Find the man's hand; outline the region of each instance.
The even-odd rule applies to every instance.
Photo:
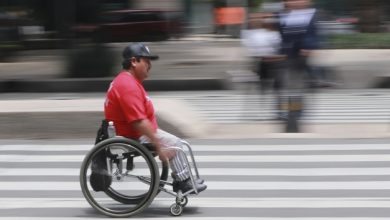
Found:
[[[162,148],[160,144],[160,141],[155,134],[155,133],[149,121],[145,119],[137,121],[136,121],[132,124],[137,131],[138,131],[142,134],[147,136],[152,144],[154,145],[155,149],[155,150],[159,156],[160,160],[169,160],[173,158],[176,154],[175,150],[170,150],[166,149],[162,150]]]
[[[173,150],[166,149],[162,150],[161,149],[157,151],[158,155],[159,155],[159,159],[163,161],[165,160],[169,160],[173,158],[176,154],[177,153]]]

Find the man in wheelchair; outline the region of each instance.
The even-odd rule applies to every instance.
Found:
[[[133,139],[138,140],[143,144],[153,144],[155,150],[161,160],[168,160],[172,171],[173,183],[173,191],[181,190],[184,193],[195,188],[198,192],[204,191],[207,187],[202,179],[197,179],[194,181],[195,185],[191,181],[189,168],[183,155],[172,148],[178,148],[182,149],[182,144],[181,139],[173,135],[158,128],[157,122],[153,105],[144,88],[142,82],[148,77],[151,66],[151,60],[157,60],[158,56],[152,54],[146,45],[139,43],[135,43],[127,46],[122,53],[123,58],[122,69],[111,83],[106,95],[106,100],[104,106],[105,120],[114,122],[117,135]]]

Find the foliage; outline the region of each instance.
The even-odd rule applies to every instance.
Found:
[[[259,7],[259,5],[261,5],[263,1],[261,0],[248,0],[248,6],[251,7]]]
[[[337,16],[351,16],[359,18],[359,22],[358,25],[361,32],[371,33],[380,32],[381,30],[380,25],[382,20],[390,19],[388,15],[390,11],[390,1],[386,0],[313,0],[317,8],[323,9],[329,14]]]
[[[328,45],[330,48],[351,49],[390,49],[390,33],[358,33],[356,34],[336,35],[329,37],[328,41]]]

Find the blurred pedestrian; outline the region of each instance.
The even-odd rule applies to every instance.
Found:
[[[286,110],[288,123],[295,123],[292,127],[292,132],[297,131],[297,121],[301,116],[303,105],[303,93],[306,85],[305,83],[309,74],[309,66],[308,62],[313,50],[318,49],[319,45],[316,23],[316,9],[313,8],[310,0],[284,0],[285,10],[279,14],[279,29],[281,34],[282,40],[281,52],[287,56],[286,65],[286,80],[284,88],[287,89],[286,93],[287,95],[280,100],[281,110]]]
[[[112,82],[107,92],[104,110],[106,120],[114,122],[117,135],[123,136],[133,139],[138,140],[142,143],[152,143],[161,160],[162,159],[168,159],[171,167],[174,180],[173,188],[176,193],[180,189],[183,193],[195,188],[200,192],[207,188],[201,179],[195,180],[195,186],[193,186],[190,176],[189,168],[183,155],[176,150],[166,150],[170,147],[182,148],[182,144],[181,139],[173,135],[158,128],[158,126],[152,101],[148,96],[142,84],[145,79],[149,76],[149,72],[152,66],[151,61],[159,58],[151,53],[148,47],[140,43],[135,43],[127,46],[122,53],[124,59],[122,63],[123,68]]]
[[[307,72],[308,64],[308,58],[312,55],[312,51],[319,48],[319,41],[316,23],[316,9],[313,8],[310,0],[284,0],[285,10],[280,15],[279,29],[281,34],[282,40],[281,52],[288,57],[289,77],[289,87],[298,87],[303,86],[302,84]]]
[[[241,35],[242,43],[247,50],[252,60],[252,69],[259,77],[262,92],[265,88],[270,88],[272,83],[277,84],[273,81],[277,80],[276,73],[279,62],[284,59],[283,55],[279,54],[281,41],[281,37],[276,27],[276,17],[271,13],[255,13],[250,15],[248,22],[249,26],[247,30],[242,30]]]

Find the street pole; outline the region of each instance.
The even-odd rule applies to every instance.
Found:
[[[286,127],[286,132],[289,133],[296,133],[300,132],[299,125],[299,120],[302,113],[303,106],[302,97],[303,96],[297,95],[290,95],[288,96],[287,105],[288,110],[287,114]]]

